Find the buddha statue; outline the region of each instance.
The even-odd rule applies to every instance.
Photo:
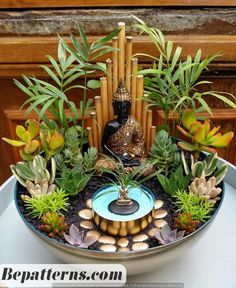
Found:
[[[141,164],[141,160],[145,155],[145,146],[144,139],[142,131],[142,127],[140,123],[132,116],[130,116],[131,104],[131,97],[125,86],[123,81],[120,81],[117,89],[113,96],[112,104],[116,118],[108,122],[105,126],[102,139],[102,146],[105,154],[115,158],[119,158],[125,166],[137,166]]]

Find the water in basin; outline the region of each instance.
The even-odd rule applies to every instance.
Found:
[[[105,186],[101,188],[94,194],[92,202],[93,204],[93,210],[99,215],[106,219],[114,221],[128,221],[137,219],[142,217],[146,215],[153,209],[154,205],[154,196],[152,192],[147,188],[143,186],[141,187],[130,187],[128,191],[129,198],[137,201],[139,205],[139,209],[134,213],[130,215],[118,215],[111,212],[108,208],[109,204],[114,200],[118,199],[119,193],[119,186]]]

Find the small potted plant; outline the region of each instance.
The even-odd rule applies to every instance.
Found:
[[[227,171],[227,165],[219,166],[215,148],[225,148],[233,138],[233,132],[219,133],[220,127],[211,127],[209,120],[198,119],[196,101],[209,113],[212,113],[203,96],[210,95],[222,100],[235,109],[235,104],[222,94],[211,91],[200,94],[195,87],[206,82],[197,80],[203,70],[214,57],[200,61],[201,53],[197,52],[194,62],[190,56],[184,62],[179,61],[180,47],[172,53],[173,42],[165,43],[162,33],[157,29],[149,27],[139,19],[136,27],[151,37],[160,53],[152,69],[139,72],[148,76],[144,79],[145,95],[144,100],[163,109],[165,117],[164,127],[158,127],[144,161],[140,160],[140,166],[126,167],[121,160],[104,158],[92,144],[88,148],[89,136],[85,122],[93,111],[92,100],[87,98],[87,90],[100,87],[98,80],[88,80],[88,74],[92,75],[97,70],[108,73],[101,63],[94,63],[100,56],[110,52],[117,53],[117,48],[106,43],[111,40],[115,43],[119,29],[91,44],[88,41],[83,29],[79,27],[80,41],[71,35],[72,47],[60,38],[58,48],[58,59],[47,56],[53,67],[42,66],[52,80],[53,84],[36,78],[23,76],[25,84],[15,80],[16,85],[30,98],[23,104],[28,106],[26,112],[36,111],[39,119],[28,119],[24,126],[20,125],[16,127],[16,139],[2,139],[18,148],[22,161],[10,166],[18,181],[15,190],[15,201],[18,212],[27,226],[50,250],[55,252],[63,261],[85,263],[124,263],[130,274],[145,272],[164,264],[175,254],[179,255],[194,243],[212,221],[221,206],[224,190],[222,181]],[[170,110],[178,113],[177,130],[189,139],[189,143],[171,137],[168,126]],[[139,131],[141,126],[132,118],[127,116],[126,123],[110,122],[117,125],[117,131],[127,123],[135,126],[135,136],[144,148],[144,142]],[[68,92],[73,89],[83,91],[79,110],[69,97]],[[122,97],[115,95],[118,103],[116,107],[130,108],[128,92],[124,88]],[[80,77],[84,77],[84,85],[78,85],[75,81]],[[130,140],[130,130],[124,130],[124,134]],[[50,113],[53,119],[47,116],[46,111]],[[128,158],[125,152],[122,158]],[[98,128],[103,129],[105,124]],[[107,102],[102,103],[108,107]]]

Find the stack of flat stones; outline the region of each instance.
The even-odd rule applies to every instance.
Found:
[[[149,248],[149,246],[146,242],[149,238],[154,236],[153,233],[152,228],[146,233],[148,234],[142,233],[127,237],[122,237],[120,238],[106,235],[101,233],[100,231],[96,230],[97,228],[93,221],[92,200],[88,199],[86,202],[86,208],[79,211],[78,214],[81,219],[80,226],[87,230],[87,236],[91,236],[95,237],[100,245],[99,248],[101,251],[112,252],[120,252],[137,251],[144,250]],[[160,229],[168,223],[164,219],[168,213],[165,209],[162,209],[164,202],[161,200],[156,200],[154,208],[155,208],[154,213],[154,226]]]

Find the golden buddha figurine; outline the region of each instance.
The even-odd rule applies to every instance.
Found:
[[[145,146],[142,128],[141,124],[132,116],[130,116],[131,104],[131,98],[130,94],[127,90],[122,81],[120,81],[117,89],[113,96],[112,104],[113,106],[115,116],[116,114],[116,119],[109,121],[105,126],[102,139],[102,146],[104,150],[104,153],[115,158],[119,157],[125,166],[137,166],[141,164],[140,160],[145,156]]]

